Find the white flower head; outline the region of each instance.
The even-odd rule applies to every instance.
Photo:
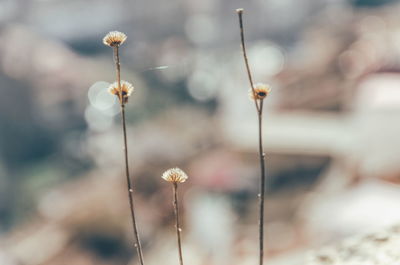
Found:
[[[188,177],[185,172],[178,168],[171,168],[163,173],[162,178],[167,181],[170,182],[177,183],[181,183],[185,182],[188,178]]]
[[[119,46],[124,43],[127,38],[126,34],[123,33],[118,31],[110,31],[103,39],[103,43],[108,46],[113,47]]]

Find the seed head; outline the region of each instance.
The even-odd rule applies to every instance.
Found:
[[[236,9],[236,12],[239,14],[243,13],[244,9],[243,11],[243,8],[240,8]]]
[[[121,81],[121,94],[120,92],[118,82],[115,82],[110,85],[108,89],[109,93],[113,94],[111,95],[115,95],[119,98],[120,102],[124,104],[128,102],[128,99],[134,90],[134,88],[132,84],[126,81],[122,80]],[[122,96],[122,99],[119,97]]]
[[[256,99],[260,99],[260,100],[265,98],[269,95],[271,91],[271,87],[269,85],[261,83],[257,83],[254,88],[254,93],[252,89],[249,90],[249,96],[252,100]]]
[[[185,172],[178,168],[171,168],[163,173],[162,178],[167,181],[170,182],[177,183],[181,183],[185,182],[188,178],[188,177]]]
[[[103,43],[108,46],[112,47],[116,47],[121,45],[127,38],[126,34],[123,33],[118,31],[110,31],[103,39]]]

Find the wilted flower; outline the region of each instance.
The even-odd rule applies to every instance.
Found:
[[[171,168],[163,173],[162,178],[168,182],[181,183],[185,182],[188,178],[188,177],[185,172],[178,168]]]
[[[121,45],[127,38],[126,34],[123,33],[118,31],[111,31],[113,32],[109,32],[103,39],[103,43],[108,46],[113,47]]]
[[[117,96],[120,100],[121,102],[120,96],[122,96],[122,102],[120,103],[127,103],[128,101],[129,96],[131,95],[134,89],[133,85],[127,81],[121,80],[121,92],[120,94],[118,82],[115,82],[110,85],[108,89],[109,93],[110,93]]]
[[[257,99],[263,99],[267,97],[271,91],[271,87],[269,85],[261,83],[257,83],[254,87],[254,93],[252,89],[249,90],[249,95],[252,100]]]

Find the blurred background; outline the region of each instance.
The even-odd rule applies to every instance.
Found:
[[[249,58],[255,81],[271,84],[273,91],[266,101],[264,119],[265,150],[267,154],[266,247],[268,264],[304,264],[308,251],[359,233],[363,233],[400,223],[400,121],[400,2],[391,0],[220,0],[141,1],[115,0],[0,0],[0,265],[138,265],[131,228],[123,165],[122,134],[117,100],[107,93],[107,87],[115,78],[112,50],[102,44],[103,35],[112,30],[124,31],[129,37],[121,48],[122,78],[136,86],[127,108],[128,132],[131,173],[136,193],[137,216],[146,264],[178,264],[174,229],[171,185],[159,178],[166,169],[178,166],[190,176],[180,189],[183,225],[184,259],[190,265],[256,264],[257,260],[257,197],[259,178],[257,146],[257,119],[254,105],[248,98],[248,82],[241,53],[236,8],[244,8],[244,20]]]

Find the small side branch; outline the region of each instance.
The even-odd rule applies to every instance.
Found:
[[[244,59],[248,77],[251,89],[252,89],[254,97],[255,98],[257,97],[256,94],[252,77],[247,55],[244,36],[243,17],[242,19],[243,13],[243,9],[238,9],[236,10],[239,18],[240,36],[241,38],[241,45]],[[258,103],[256,99],[255,101],[255,105],[258,113],[260,110],[260,108]]]

